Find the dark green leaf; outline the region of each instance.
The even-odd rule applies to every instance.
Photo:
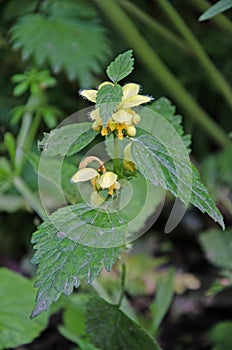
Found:
[[[208,9],[199,17],[199,21],[203,21],[211,18],[231,8],[232,8],[232,0],[221,0],[219,1],[213,5]]]
[[[132,50],[128,50],[122,54],[118,55],[114,61],[107,67],[107,71],[106,71],[109,78],[114,82],[118,82],[127,76],[133,71],[134,59],[132,56],[133,55],[133,51]]]
[[[0,268],[0,275],[1,284],[0,295],[0,349],[15,348],[23,344],[29,343],[37,337],[47,326],[47,315],[42,315],[35,320],[30,320],[29,317],[31,310],[34,304],[35,291],[31,281],[20,275],[5,268]]]
[[[100,108],[100,114],[102,121],[103,126],[105,127],[109,119],[112,118],[112,114],[116,111],[117,107],[117,105],[121,102],[123,93],[122,90],[121,86],[117,84],[113,85],[109,84],[105,85],[98,91],[96,101],[96,108]]]
[[[76,222],[72,217],[72,212],[68,212],[67,208],[63,208],[50,216],[38,229],[33,235],[32,242],[35,246],[36,252],[33,259],[33,263],[39,265],[38,268],[35,286],[38,290],[36,301],[36,305],[32,313],[33,318],[43,311],[48,309],[53,302],[58,300],[62,293],[67,296],[71,294],[73,287],[78,287],[83,279],[90,284],[95,277],[99,275],[104,266],[109,272],[118,255],[118,248],[94,248],[82,245],[68,238],[63,232],[59,230],[59,226],[63,225],[64,231],[66,227],[70,230],[80,230],[77,223],[83,221],[83,215],[79,217],[75,216]],[[74,213],[79,215],[81,212],[82,205],[70,206]],[[71,226],[77,224],[75,228]]]
[[[219,267],[227,269],[232,269],[232,232],[228,230],[223,232],[216,230],[211,230],[201,235],[199,239],[202,246],[209,261]]]
[[[80,18],[78,11],[75,11],[75,6],[79,7],[73,3],[74,10],[66,16],[62,16],[52,8],[47,16],[40,14],[32,14],[21,17],[19,21],[12,27],[12,37],[15,49],[22,49],[22,58],[27,59],[33,56],[38,66],[44,65],[45,61],[49,62],[54,72],[58,72],[64,69],[70,79],[79,78],[81,87],[88,87],[91,83],[91,77],[92,73],[99,73],[101,65],[106,62],[107,57],[109,53],[109,43],[105,35],[105,32],[102,26],[96,22],[95,17],[91,18]]]
[[[182,161],[182,156],[175,151],[171,154],[154,136],[147,134],[134,139],[131,149],[134,161],[138,169],[145,177],[148,180],[155,185],[160,184],[165,189],[170,191],[175,197],[179,197],[184,204],[188,205],[190,202],[204,213],[206,212],[217,222],[224,228],[223,217],[212,200],[203,184],[201,183],[199,174],[197,170],[194,166]]]
[[[93,130],[90,123],[75,123],[77,124],[72,124],[64,126],[60,128],[56,128],[49,133],[45,133],[42,141],[40,141],[38,145],[41,150],[42,148],[44,156],[54,156],[58,155],[65,156],[69,156],[78,152],[90,143],[95,137],[97,133]]]
[[[86,326],[87,333],[89,334],[91,341],[95,346],[99,347],[103,350],[160,350],[160,348],[153,338],[139,325],[126,316],[118,307],[117,305],[113,305],[108,303],[102,299],[96,298],[91,298],[87,305],[87,311],[86,315],[87,319]]]

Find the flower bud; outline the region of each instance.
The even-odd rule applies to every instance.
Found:
[[[134,114],[132,118],[132,122],[135,124],[138,124],[139,123],[141,119],[140,115],[136,114]]]
[[[136,129],[133,125],[129,125],[126,130],[128,136],[133,137],[136,135]]]

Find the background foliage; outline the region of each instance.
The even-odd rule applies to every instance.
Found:
[[[117,316],[122,324],[121,328],[128,327],[131,319],[143,326],[150,335],[140,334],[139,339],[150,345],[155,334],[162,349],[230,349],[231,311],[231,218],[232,214],[231,193],[231,144],[229,135],[231,131],[232,87],[231,39],[232,33],[231,12],[227,11],[207,21],[198,22],[198,18],[211,4],[204,0],[174,1],[159,0],[149,1],[103,0],[58,2],[58,0],[24,1],[22,7],[17,0],[0,1],[0,71],[1,75],[0,88],[0,223],[0,265],[27,276],[26,280],[8,270],[1,269],[1,285],[5,285],[1,301],[13,305],[6,322],[12,326],[16,317],[23,323],[20,332],[9,344],[0,327],[0,348],[14,347],[32,342],[20,348],[37,349],[65,348],[94,349],[101,348],[99,340],[105,337],[104,328],[98,340],[94,330],[99,321],[90,313],[86,321],[87,310],[105,303],[102,318],[107,318],[112,307],[109,303],[118,301],[120,267],[117,263],[110,274],[105,272],[93,283],[93,288],[84,285],[78,292],[68,299],[62,299],[51,309],[49,326],[47,322],[48,314],[29,331],[31,323],[24,314],[35,295],[28,296],[26,306],[23,299],[31,289],[30,279],[34,277],[34,269],[31,264],[32,250],[30,243],[31,233],[36,230],[43,214],[39,199],[37,179],[34,169],[38,168],[38,156],[37,141],[42,139],[43,131],[48,132],[69,115],[89,104],[78,97],[78,89],[96,86],[107,78],[103,73],[108,62],[120,52],[133,49],[136,61],[134,70],[130,78],[132,82],[142,82],[143,93],[152,95],[158,100],[162,95],[172,101],[167,116],[181,133],[179,119],[182,114],[185,132],[192,135],[192,150],[191,158],[198,168],[225,218],[226,231],[222,233],[209,218],[190,208],[181,223],[170,236],[165,236],[163,231],[172,199],[168,197],[163,212],[155,226],[135,244],[133,254],[125,254],[124,259],[128,267],[126,282],[127,297],[122,304],[123,313]],[[79,159],[72,158],[64,171],[64,178],[69,179]],[[103,253],[98,271],[92,271],[95,276],[103,266],[109,267],[114,261],[106,261]],[[65,194],[70,201],[77,196],[68,189]],[[161,301],[160,295],[165,287],[170,291]],[[141,331],[136,324],[131,331],[139,335]],[[89,298],[95,293],[107,301]],[[59,236],[61,246],[67,243]],[[47,255],[52,250],[52,246],[47,246]],[[0,320],[5,317],[0,307]],[[173,118],[175,104],[178,115]],[[69,250],[72,256],[72,247],[64,247]],[[114,75],[113,68],[107,74]],[[57,205],[51,200],[51,208]],[[87,135],[88,140],[95,135]],[[78,151],[73,144],[73,152]]]

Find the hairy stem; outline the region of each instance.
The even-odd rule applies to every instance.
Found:
[[[149,45],[137,29],[133,22],[131,20],[118,5],[117,1],[111,0],[94,0],[106,16],[121,34],[122,36],[133,49],[141,60],[147,67],[153,77],[161,83],[176,102],[186,111],[187,115],[195,121],[220,145],[225,146],[229,140],[228,139],[225,133],[195,101],[192,97],[164,64],[156,53]]]
[[[120,172],[119,155],[119,149],[118,140],[117,136],[114,135],[114,151],[113,168],[114,172],[118,174]]]
[[[215,87],[224,97],[230,106],[232,108],[232,89],[223,76],[210,59],[202,46],[178,13],[168,0],[158,0],[159,5],[160,5],[164,12],[169,18],[174,25],[180,33],[186,40],[190,44],[193,51],[195,55],[200,63],[204,68]]]

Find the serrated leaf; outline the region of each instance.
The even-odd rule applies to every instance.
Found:
[[[35,320],[30,320],[29,317],[31,309],[34,304],[35,291],[32,285],[32,282],[19,274],[4,268],[0,268],[0,275],[1,284],[0,295],[0,349],[14,348],[24,344],[30,343],[33,340],[46,328],[48,319],[47,320],[47,315],[42,315]]]
[[[133,50],[129,50],[117,56],[115,60],[107,67],[107,71],[106,72],[109,78],[114,82],[118,82],[127,76],[133,71],[134,59],[132,56],[133,54]]]
[[[65,156],[69,156],[74,154],[78,152],[90,143],[95,137],[97,133],[93,130],[90,123],[75,123],[77,124],[72,124],[64,126],[60,128],[56,128],[49,133],[45,133],[43,140],[38,143],[38,147],[42,150],[45,156],[54,156],[58,155]]]
[[[47,10],[47,15],[38,14],[32,14],[21,17],[13,27],[11,33],[12,33],[13,47],[17,49],[21,49],[23,59],[27,59],[32,56],[35,60],[36,64],[42,66],[47,60],[55,73],[64,69],[70,79],[79,78],[81,87],[86,87],[91,85],[91,77],[92,73],[99,73],[101,66],[105,63],[109,53],[109,42],[105,35],[105,31],[101,25],[95,21],[95,17],[85,18],[81,18],[75,10],[75,2],[72,13],[62,17],[53,7]]]
[[[67,238],[84,245],[100,248],[105,247],[110,247],[119,246],[125,243],[128,235],[128,227],[126,217],[119,211],[109,212],[108,207],[97,209],[91,207],[84,203],[64,207],[59,209],[50,216],[49,219],[56,228],[64,234]]]
[[[211,230],[203,234],[199,238],[200,242],[202,246],[209,261],[219,267],[227,269],[232,269],[232,232],[228,230],[223,232],[216,230]]]
[[[66,208],[62,208],[57,212],[50,216],[48,220],[43,223],[33,235],[32,242],[35,246],[36,252],[33,259],[33,263],[39,265],[37,273],[35,286],[38,290],[36,301],[36,305],[32,313],[33,318],[42,312],[48,309],[52,302],[57,301],[62,293],[66,296],[70,295],[74,287],[78,287],[83,279],[90,284],[95,277],[99,275],[104,266],[109,272],[118,255],[118,248],[94,248],[82,245],[70,239],[54,225],[53,218],[58,216],[59,220],[63,220],[63,225],[71,228],[69,217],[70,212],[67,212]],[[79,205],[69,206],[78,213],[80,212],[79,208],[84,206]],[[79,229],[78,227],[72,229]]]
[[[189,135],[184,135],[184,132],[182,124],[182,117],[181,115],[177,115],[175,114],[176,110],[176,107],[172,104],[170,100],[165,97],[162,97],[157,100],[151,103],[149,107],[148,108],[157,113],[167,120],[174,128],[180,136],[181,136],[182,140],[187,148],[190,146],[191,142],[191,136]],[[149,119],[147,115],[146,117],[146,109],[145,112],[145,119],[142,114],[141,127],[143,127],[143,123],[145,123],[147,131],[148,123],[152,124],[150,130],[152,130],[152,125],[154,121],[153,117]],[[190,152],[189,148],[188,151]]]
[[[204,185],[201,183],[199,174],[197,170],[192,164],[190,169],[188,164],[182,163],[181,155],[176,153],[170,154],[168,150],[154,136],[147,134],[146,135],[142,135],[135,139],[133,141],[131,149],[134,161],[138,169],[145,177],[148,180],[155,185],[160,184],[165,189],[170,191],[175,197],[179,197],[184,204],[188,205],[190,202],[204,213],[206,212],[217,222],[224,228],[224,224],[222,215],[209,195]]]
[[[128,350],[162,350],[151,336],[139,325],[126,316],[116,305],[109,304],[105,300],[97,298],[92,298],[87,304],[87,310],[86,315],[87,319],[86,326],[87,333],[89,334],[91,341],[95,346],[99,347],[103,350],[117,350],[121,349]]]
[[[213,5],[208,9],[199,17],[199,21],[203,21],[211,18],[231,8],[232,8],[232,0],[221,0],[219,1]]]
[[[109,119],[112,118],[112,114],[117,110],[117,105],[121,102],[123,94],[121,86],[117,84],[113,85],[107,84],[100,88],[100,89],[97,94],[96,101],[96,108],[100,108],[100,114],[102,121],[103,126],[105,127]]]

